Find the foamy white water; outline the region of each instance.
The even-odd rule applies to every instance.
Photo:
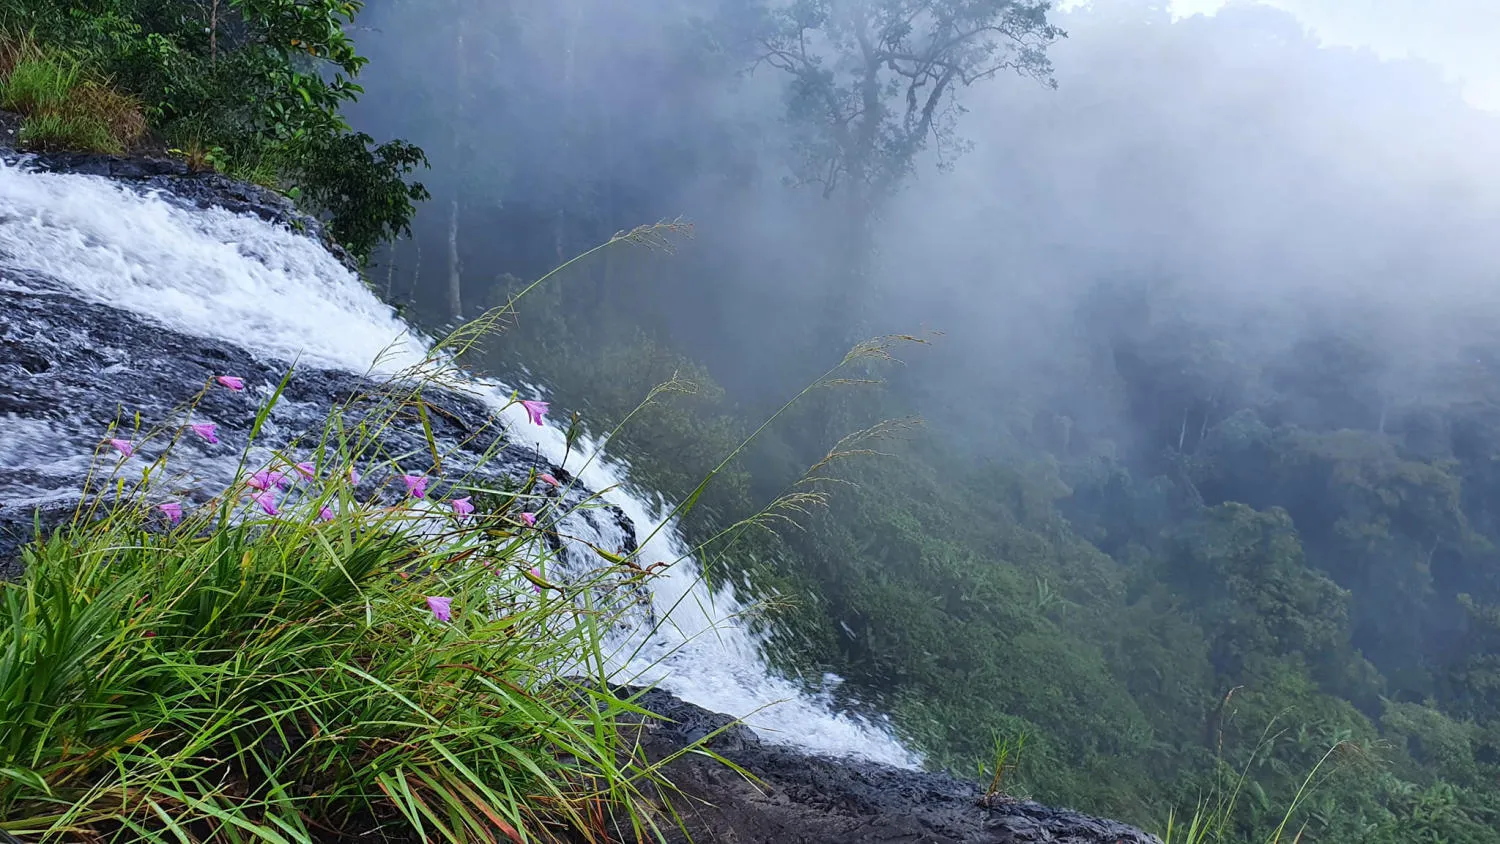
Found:
[[[231,342],[267,359],[307,361],[360,373],[400,371],[423,360],[430,342],[406,325],[335,258],[310,239],[255,217],[220,210],[183,209],[157,196],[140,195],[99,177],[40,173],[0,164],[0,268],[43,274],[65,285],[70,295],[134,312],[181,333]],[[655,581],[652,599],[660,624],[616,644],[618,681],[657,684],[704,708],[744,718],[764,739],[827,754],[850,755],[911,767],[921,762],[881,727],[837,712],[766,670],[756,638],[734,619],[744,608],[732,594],[711,595],[699,582],[699,572],[672,522],[663,523],[660,511],[626,489],[627,468],[586,441],[567,454],[564,432],[553,426],[530,426],[521,407],[505,408],[511,389],[488,380],[473,385],[519,439],[576,474],[580,483],[623,511],[637,527],[643,563],[680,561]],[[25,448],[23,437],[47,437],[47,432],[0,422],[0,453]],[[78,454],[80,475],[90,455]]]

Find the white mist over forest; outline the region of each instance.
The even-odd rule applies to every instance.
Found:
[[[896,333],[931,342],[896,344],[900,365],[856,366],[842,386],[812,391],[716,478],[683,526],[699,543],[792,488],[828,494],[783,531],[700,550],[747,593],[775,598],[763,619],[775,665],[815,687],[825,671],[848,679],[833,697],[887,716],[932,765],[972,771],[1001,739],[1029,740],[1017,775],[1027,793],[1139,820],[1201,796],[1219,770],[1255,770],[1268,800],[1237,819],[1246,841],[1276,825],[1277,809],[1329,748],[1358,748],[1320,799],[1316,841],[1492,840],[1500,805],[1500,713],[1493,650],[1500,645],[1500,474],[1500,245],[1500,115],[1491,45],[1500,32],[1489,4],[1277,2],[1013,4],[999,71],[951,88],[914,146],[895,120],[863,163],[831,155],[865,111],[837,102],[787,54],[836,79],[858,67],[860,10],[938,15],[945,2],[562,1],[550,4],[372,1],[358,39],[372,60],[354,122],[366,132],[418,142],[433,162],[413,234],[379,254],[369,273],[376,290],[424,326],[474,317],[559,264],[634,226],[681,218],[694,226],[670,251],[618,244],[575,265],[518,304],[512,327],[473,362],[501,374],[522,369],[602,431],[664,381],[693,380],[697,392],[659,399],[615,439],[639,481],[681,499],[778,406],[839,361],[851,338]],[[928,87],[907,85],[892,58],[883,113],[921,117]],[[848,433],[912,416],[923,423],[841,442]],[[821,463],[829,447],[853,457]]]

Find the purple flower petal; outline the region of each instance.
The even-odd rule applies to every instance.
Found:
[[[169,520],[174,526],[181,521],[183,513],[181,505],[175,502],[166,502],[158,505],[158,508]]]
[[[326,506],[321,507],[319,513],[319,520],[324,522],[333,520],[335,516],[331,508],[325,505]]]
[[[134,446],[129,440],[112,438],[108,441],[111,446],[120,453],[123,457],[128,458],[132,456],[134,452]]]
[[[470,497],[465,497],[451,500],[451,506],[456,516],[463,517],[470,515],[475,511]]]
[[[450,622],[452,617],[451,608],[452,599],[449,597],[430,596],[426,598],[426,603],[438,621],[443,622]]]
[[[245,387],[243,380],[239,377],[224,375],[219,375],[215,380],[221,385],[232,391],[242,391]]]
[[[529,526],[535,526],[536,522],[536,517],[534,513],[526,512],[519,513],[521,519]]]
[[[425,476],[419,475],[402,475],[402,480],[406,487],[409,495],[414,498],[424,498],[428,480]]]
[[[217,427],[215,423],[194,423],[189,426],[194,433],[204,440],[211,444],[218,444],[219,442],[216,431]]]
[[[283,473],[270,470],[260,470],[252,475],[246,482],[249,487],[264,491],[274,488],[284,488],[287,482]]]
[[[544,424],[543,419],[549,408],[549,403],[544,401],[530,400],[524,400],[520,402],[527,413],[529,419],[533,424],[540,425]]]
[[[268,516],[278,516],[280,511],[277,506],[274,493],[268,490],[264,490],[251,496],[252,501],[261,507],[261,508]]]
[[[361,476],[355,467],[351,465],[348,470],[347,474],[348,480],[351,485],[356,485],[360,483]]]
[[[541,579],[541,573],[537,567],[532,567],[530,572],[536,579]],[[542,594],[542,588],[539,584],[532,582],[532,587],[537,594]]]
[[[314,478],[316,474],[315,465],[311,462],[297,463],[295,467],[298,473],[302,475],[304,479],[310,480]]]

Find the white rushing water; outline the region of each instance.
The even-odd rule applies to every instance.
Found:
[[[187,210],[157,197],[137,194],[98,177],[38,173],[0,164],[0,267],[43,274],[65,285],[70,295],[133,312],[181,333],[231,342],[265,358],[303,361],[360,373],[398,371],[423,360],[429,342],[404,323],[329,253],[309,239],[255,217],[219,210]],[[622,510],[637,527],[642,563],[682,560],[654,582],[653,604],[665,622],[621,645],[617,680],[653,683],[707,709],[742,717],[766,740],[829,754],[857,756],[909,767],[921,762],[881,727],[831,710],[827,704],[766,671],[756,638],[734,619],[744,608],[731,594],[709,595],[673,523],[663,525],[659,509],[627,491],[625,467],[587,443],[567,454],[564,433],[553,426],[529,426],[521,407],[504,408],[512,390],[496,382],[477,382],[477,391],[501,414],[516,437],[577,475],[579,482]],[[22,437],[46,437],[45,431],[0,427],[0,452],[25,448]]]

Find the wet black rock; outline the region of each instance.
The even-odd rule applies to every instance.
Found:
[[[667,798],[685,822],[692,841],[743,844],[889,844],[900,842],[950,844],[1160,844],[1159,839],[1126,824],[1027,801],[1000,798],[986,801],[979,787],[939,774],[899,769],[872,762],[823,758],[761,741],[750,729],[659,690],[644,692],[641,706],[663,717],[642,727],[641,744],[650,759],[661,760],[691,743],[712,735],[705,747],[755,776],[756,783],[702,754],[686,754],[665,766],[666,777],[682,794]]]
[[[0,579],[18,575],[18,549],[37,535],[71,518],[91,457],[113,422],[128,430],[137,414],[144,426],[185,421],[183,404],[218,374],[241,376],[249,388],[244,394],[210,388],[192,410],[196,421],[215,421],[220,444],[211,446],[186,436],[173,448],[173,462],[183,475],[173,491],[184,507],[199,504],[223,491],[249,438],[257,409],[293,366],[225,340],[182,333],[129,311],[75,296],[65,280],[31,272],[0,269]],[[176,161],[79,154],[28,155],[0,146],[0,159],[38,170],[99,175],[187,207],[220,207],[290,227],[312,238],[321,236],[316,221],[299,213],[284,196],[214,174],[194,173]],[[499,429],[490,408],[475,397],[430,386],[422,391],[434,437],[454,458],[446,477],[461,477],[455,468],[471,473],[468,483],[490,489],[516,489],[536,473],[549,472],[566,483],[572,475]],[[377,395],[382,385],[350,372],[305,365],[297,366],[255,443],[261,448],[284,450],[299,437],[315,439],[330,410],[356,396]],[[570,535],[617,537],[615,552],[628,553],[635,549],[635,530],[623,512],[613,506],[583,505],[594,493],[575,484],[561,490],[537,484],[532,493],[553,499],[553,514],[568,521]],[[422,455],[430,452],[422,425],[414,418],[383,433],[379,441],[384,454]],[[361,493],[394,496],[389,471],[367,471]],[[417,456],[402,460],[404,471],[427,472],[436,468]],[[439,478],[429,487],[430,496],[445,497],[450,483]],[[140,446],[140,458],[155,459],[159,445]],[[555,552],[563,549],[556,530],[544,534]],[[96,465],[110,466],[114,459],[106,450]],[[579,568],[598,561],[576,559]]]
[[[176,444],[172,460],[195,477],[185,480],[177,498],[185,504],[200,503],[221,492],[233,462],[248,442],[258,406],[291,367],[290,363],[256,357],[232,343],[175,332],[122,310],[76,298],[44,279],[27,278],[24,284],[6,285],[15,274],[0,270],[0,421],[9,441],[0,444],[0,577],[14,576],[17,547],[35,535],[37,524],[46,529],[70,518],[88,461],[112,422],[129,423],[138,412],[146,425],[182,418],[182,404],[218,374],[241,376],[249,387],[244,393],[210,388],[194,408],[196,418],[216,421],[219,444],[212,446],[189,437]],[[471,471],[470,484],[514,489],[540,471],[569,476],[531,447],[505,440],[488,407],[475,398],[431,386],[423,391],[434,437]],[[348,372],[305,366],[295,368],[256,444],[282,450],[299,436],[316,435],[330,409],[356,396],[377,395],[381,385]],[[557,510],[591,525],[595,534],[623,533],[622,551],[634,550],[635,537],[628,518],[615,507],[578,507],[592,493],[574,485],[565,493],[543,486],[532,492],[556,498]],[[410,425],[390,427],[380,438],[384,453],[418,455],[429,452],[421,425],[413,418]],[[371,492],[388,478],[367,469],[362,491]],[[431,463],[417,456],[402,463],[408,471],[433,471]],[[444,497],[449,484],[439,479],[428,489],[431,496]],[[141,446],[141,456],[154,457],[153,445]],[[24,442],[23,431],[35,431],[34,442]],[[560,550],[560,540],[549,534],[548,541]],[[114,458],[106,453],[101,463],[107,466]]]

